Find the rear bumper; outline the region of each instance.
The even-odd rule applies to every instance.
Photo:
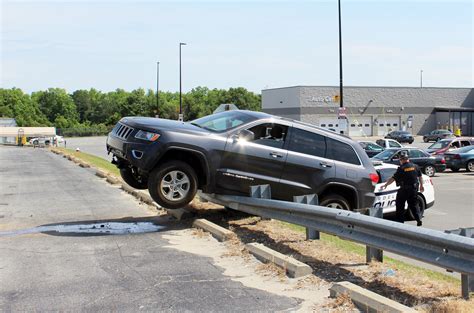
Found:
[[[437,172],[441,172],[445,171],[447,167],[446,164],[436,164],[434,165]]]

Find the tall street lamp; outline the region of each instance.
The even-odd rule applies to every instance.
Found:
[[[160,62],[157,62],[157,72],[156,89],[156,117],[159,117],[159,66]]]
[[[180,43],[179,46],[179,65],[180,89],[180,99],[179,116],[179,120],[183,120],[182,105],[182,74],[181,57],[181,47],[184,45],[186,45],[186,43]]]
[[[339,56],[340,78],[340,109],[338,117],[339,118],[340,130],[341,128],[340,133],[343,134],[347,128],[347,118],[345,115],[343,107],[343,76],[342,55],[342,39],[341,18],[341,2],[342,1],[338,0],[338,5],[339,27]]]
[[[420,70],[420,88],[423,88],[423,70]]]

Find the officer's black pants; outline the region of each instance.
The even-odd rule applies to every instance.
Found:
[[[400,188],[397,193],[396,200],[396,217],[398,222],[404,223],[405,218],[405,202],[408,202],[408,208],[412,213],[416,221],[421,221],[419,209],[417,201],[417,188],[412,188]]]

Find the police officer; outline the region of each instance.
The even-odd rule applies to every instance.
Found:
[[[381,188],[382,191],[389,185],[395,181],[400,188],[397,193],[396,200],[396,217],[399,222],[404,223],[405,206],[405,202],[408,202],[408,209],[411,211],[417,222],[417,226],[422,226],[422,223],[417,201],[417,192],[419,187],[420,192],[423,192],[424,190],[421,172],[417,165],[411,162],[406,154],[400,154],[400,165],[395,173]]]

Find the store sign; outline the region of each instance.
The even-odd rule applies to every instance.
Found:
[[[311,102],[328,103],[333,103],[338,102],[339,98],[339,96],[314,96],[307,99],[309,100],[307,101]]]

